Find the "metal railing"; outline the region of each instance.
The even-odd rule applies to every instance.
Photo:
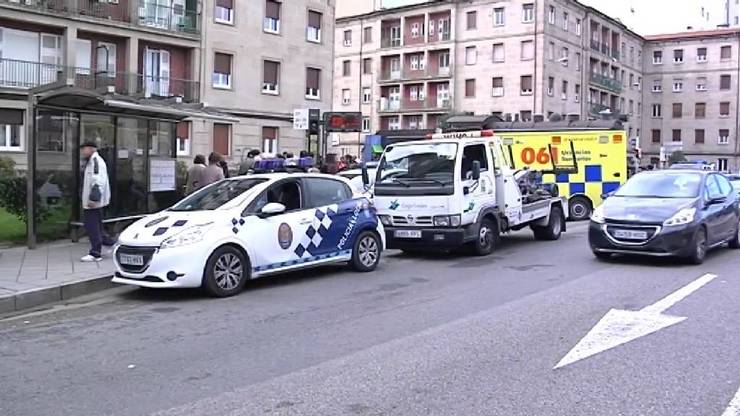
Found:
[[[381,47],[383,48],[400,47],[402,44],[401,38],[396,38],[385,37],[381,38]]]
[[[381,72],[379,80],[382,82],[392,82],[412,80],[421,80],[437,78],[447,78],[452,76],[452,72],[450,67],[436,68],[438,69],[433,70],[427,67],[426,69],[418,70],[406,69],[402,71],[387,71]]]
[[[63,78],[65,73],[65,68],[60,65],[9,59],[0,59],[0,87],[9,88],[28,89],[55,82]]]
[[[594,73],[590,73],[590,82],[597,85],[614,92],[620,93],[622,90],[622,85],[620,81],[600,74]]]
[[[423,100],[416,100],[404,99],[400,101],[392,101],[384,98],[379,101],[379,112],[396,112],[422,110],[428,111],[429,110],[442,110],[451,108],[451,98],[443,99],[439,99],[435,97],[430,97]]]
[[[597,40],[591,39],[591,43],[590,44],[592,49],[596,51],[600,51],[601,49],[601,43]]]
[[[138,25],[178,32],[196,34],[200,33],[200,21],[198,11],[188,10],[182,6],[176,5],[171,7],[158,4],[152,0],[139,0]]]

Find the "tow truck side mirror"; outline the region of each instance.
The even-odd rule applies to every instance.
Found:
[[[476,160],[472,162],[472,179],[476,181],[480,179],[481,167],[481,166],[480,162]]]
[[[364,161],[361,165],[361,171],[363,184],[365,188],[365,189],[369,189],[370,181],[367,167]]]

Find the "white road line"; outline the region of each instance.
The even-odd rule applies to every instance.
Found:
[[[717,276],[713,274],[706,274],[693,281],[682,288],[674,292],[662,299],[640,310],[641,312],[659,314],[665,311],[691,294],[716,278]]]
[[[739,389],[732,400],[727,408],[721,416],[740,416],[740,389]]]

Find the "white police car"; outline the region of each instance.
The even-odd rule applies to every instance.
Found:
[[[352,190],[348,180],[339,177],[319,174],[273,174],[243,176],[224,180],[198,191],[169,209],[147,217],[133,224],[122,233],[113,254],[117,270],[113,282],[155,288],[175,288],[202,287],[212,295],[223,297],[237,294],[249,279],[327,263],[348,262],[358,271],[367,272],[375,269],[385,246],[385,233],[370,202]]]

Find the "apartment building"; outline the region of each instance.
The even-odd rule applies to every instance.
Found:
[[[316,108],[323,112],[331,109],[334,35],[334,0],[294,0],[288,1],[266,0],[246,2],[234,0],[211,0],[206,2],[203,19],[203,102],[207,107],[238,117],[239,123],[197,121],[193,128],[194,139],[192,153],[207,153],[214,150],[237,162],[252,148],[271,153],[287,151],[296,153],[307,148],[306,131],[293,130],[293,109]]]
[[[520,0],[506,2],[439,0],[337,19],[335,53],[334,108],[339,111],[362,111],[364,131],[371,132],[377,130],[435,128],[440,118],[450,113],[496,114],[514,119],[532,119],[534,115],[578,114],[581,118],[626,115],[632,115],[628,128],[633,139],[640,135],[642,38],[618,22],[573,0],[552,0],[542,1]],[[362,136],[344,134],[334,140],[338,153],[357,153]]]
[[[730,26],[740,26],[740,2],[737,0],[725,0],[724,9],[725,9],[726,17],[725,23]]]
[[[642,147],[645,155],[654,164],[658,163],[661,146],[665,153],[680,150],[691,160],[706,160],[715,164],[721,170],[737,171],[740,167],[738,156],[738,98],[740,75],[739,57],[740,29],[719,29],[717,30],[690,32],[646,37],[646,61],[644,67],[645,88]]]

